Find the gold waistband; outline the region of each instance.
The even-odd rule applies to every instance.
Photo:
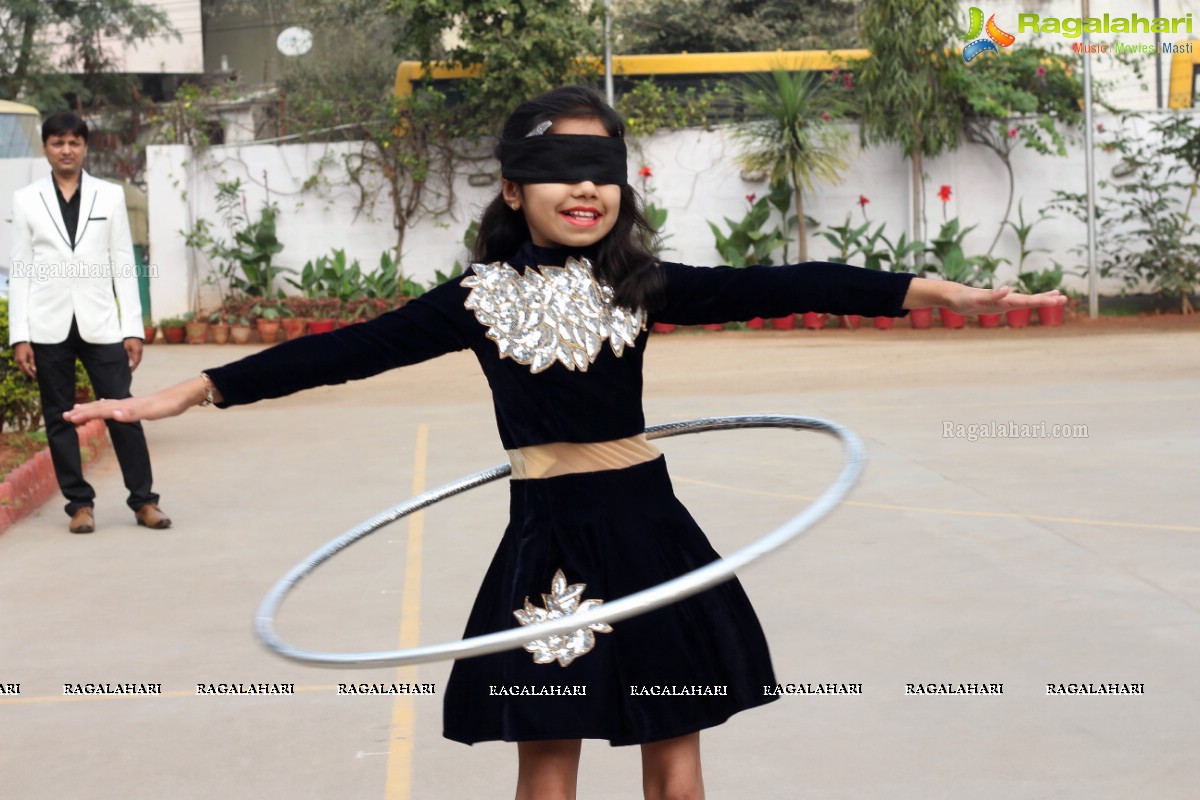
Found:
[[[647,462],[659,457],[660,453],[646,438],[644,434],[622,439],[595,443],[554,443],[525,447],[506,451],[512,466],[512,477],[516,479],[532,479],[623,468]]]

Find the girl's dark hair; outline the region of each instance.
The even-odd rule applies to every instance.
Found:
[[[644,216],[641,199],[631,186],[627,184],[621,187],[620,209],[616,223],[610,233],[596,245],[595,269],[598,278],[614,289],[614,303],[630,308],[656,309],[662,292],[662,279],[652,247],[657,235]],[[518,106],[505,123],[500,136],[501,140],[522,139],[541,122],[568,119],[597,119],[610,135],[624,138],[624,124],[619,114],[607,104],[600,94],[588,87],[572,86],[553,90]],[[513,255],[531,236],[523,212],[510,208],[500,193],[484,210],[471,256],[474,261],[488,263],[502,260]],[[495,155],[498,160],[501,148],[497,145]],[[552,129],[544,135],[553,135]]]
[[[89,131],[86,122],[72,112],[59,112],[50,116],[43,122],[41,134],[44,146],[51,136],[65,135],[69,133],[81,138],[87,144]]]

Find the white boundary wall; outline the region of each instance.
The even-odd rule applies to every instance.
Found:
[[[202,257],[185,249],[180,233],[200,217],[216,222],[215,182],[239,177],[247,187],[245,198],[253,216],[265,198],[264,175],[279,209],[278,236],[286,245],[277,262],[297,270],[308,260],[342,247],[369,271],[395,242],[387,196],[382,192],[373,214],[357,211],[357,192],[336,184],[338,155],[355,145],[254,145],[217,148],[195,160],[186,146],[150,147],[146,175],[150,197],[151,259],[160,269],[151,293],[154,316],[163,317],[188,311],[190,294],[209,268]],[[727,130],[705,131],[690,129],[642,138],[630,151],[630,180],[640,189],[639,168],[650,165],[649,199],[670,212],[664,231],[670,236],[664,258],[702,266],[719,262],[707,220],[724,226],[724,216],[739,220],[747,208],[746,194],[764,195],[766,183],[745,181],[734,161],[737,149]],[[824,225],[863,220],[858,197],[868,197],[867,215],[874,224],[885,222],[890,238],[908,229],[910,165],[894,147],[859,150],[854,128],[844,181],[838,186],[821,186],[805,199],[805,211]],[[1002,220],[1008,178],[998,158],[985,149],[967,144],[949,155],[925,161],[928,235],[936,235],[944,208],[936,193],[943,183],[953,189],[946,216],[959,217],[964,225],[979,225],[966,239],[968,256],[985,252]],[[408,276],[429,283],[437,268],[447,272],[456,260],[466,260],[460,240],[468,223],[490,199],[498,187],[472,188],[463,176],[456,188],[455,215],[423,220],[408,232],[402,266]],[[1054,189],[1085,192],[1082,145],[1076,143],[1065,158],[1042,156],[1019,147],[1013,155],[1017,187],[1011,219],[1016,220],[1016,202],[1023,199],[1027,221],[1047,206]],[[1084,258],[1068,251],[1086,240],[1084,225],[1063,213],[1035,228],[1029,246],[1052,251],[1032,257],[1026,268],[1048,267],[1052,258],[1071,270],[1083,270]],[[314,172],[310,165],[324,157],[334,188],[301,191]],[[1017,241],[1011,230],[1004,232],[994,254],[1016,261]],[[1097,149],[1097,181],[1110,178],[1117,158]],[[810,237],[810,258],[819,259],[833,255],[831,246],[813,233]],[[1110,131],[1120,122],[1105,114],[1096,120]],[[1122,284],[1111,280],[1102,285],[1103,292],[1118,292]],[[1007,266],[999,274],[1003,282],[1015,277],[1015,267]],[[1084,290],[1086,284],[1081,278],[1068,278],[1068,287]],[[206,289],[201,304],[214,306],[216,296]]]

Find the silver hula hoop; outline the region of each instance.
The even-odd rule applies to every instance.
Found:
[[[437,502],[509,475],[512,468],[507,464],[493,467],[424,493],[374,517],[334,539],[292,569],[271,588],[256,612],[255,631],[264,646],[285,659],[326,668],[379,668],[477,656],[520,647],[530,641],[573,631],[596,622],[610,623],[644,613],[689,596],[730,579],[737,570],[795,539],[839,504],[859,478],[865,459],[863,444],[852,431],[828,420],[790,415],[751,415],[705,418],[662,424],[647,428],[648,438],[655,439],[716,430],[775,428],[818,431],[836,437],[843,445],[844,463],[835,481],[809,506],[782,525],[730,555],[658,585],[605,603],[591,610],[550,621],[456,641],[401,650],[348,653],[323,652],[294,647],[282,641],[275,631],[274,618],[284,599],[299,582],[340,551],[389,524]]]

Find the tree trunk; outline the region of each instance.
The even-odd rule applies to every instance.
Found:
[[[32,60],[35,33],[38,26],[38,11],[31,11],[24,14],[21,19],[22,29],[21,43],[17,60],[13,73],[7,84],[8,99],[15,100],[20,96],[24,88],[29,66]]]
[[[804,263],[808,262],[807,237],[807,230],[802,198],[801,184],[797,170],[793,170],[792,179],[795,195],[795,201],[797,213],[798,231],[798,263]]]
[[[1011,204],[1015,191],[1015,181],[1013,168],[1009,157],[1005,155],[1000,157],[1007,170],[1009,187],[1006,208],[997,232],[991,244],[988,249],[987,254],[991,255],[1003,232],[1011,211]]]
[[[923,200],[923,168],[921,148],[918,142],[910,154],[912,169],[912,205],[913,221],[912,219],[913,241],[924,241],[925,237],[922,227],[922,221],[924,217]],[[923,272],[924,260],[924,252],[919,250],[914,253],[914,266],[917,273]]]

